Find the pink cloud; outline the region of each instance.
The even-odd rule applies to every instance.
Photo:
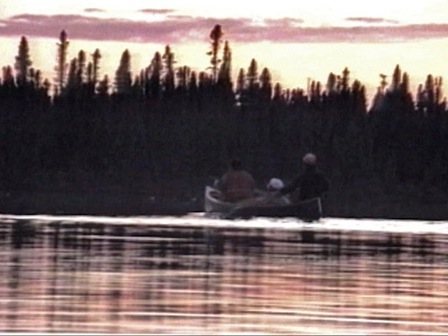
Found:
[[[104,12],[104,10],[97,8],[86,8],[85,7],[84,12],[89,13],[97,13]]]
[[[339,27],[307,27],[301,19],[286,18],[265,20],[254,22],[251,18],[227,19],[222,19],[173,15],[167,15],[164,21],[134,21],[122,19],[110,19],[76,15],[39,15],[23,14],[0,20],[0,36],[17,36],[58,38],[60,30],[66,29],[70,39],[84,39],[102,41],[127,41],[132,40],[144,42],[165,43],[175,43],[195,39],[199,41],[208,41],[209,33],[216,23],[223,27],[224,38],[232,42],[256,42],[261,41],[291,43],[336,42],[394,42],[402,40],[412,40],[448,37],[448,24],[420,24],[408,25],[388,24],[389,20],[374,18],[351,18],[350,21],[360,21],[374,24],[369,26]],[[142,11],[153,14],[170,14],[171,10],[147,10]],[[376,23],[386,23],[380,25]]]
[[[161,15],[161,14],[164,15],[169,14],[174,12],[174,10],[170,9],[140,9],[139,12],[148,14]]]
[[[345,19],[346,21],[359,22],[369,24],[398,24],[400,23],[396,20],[392,20],[383,18],[363,17],[350,17]]]

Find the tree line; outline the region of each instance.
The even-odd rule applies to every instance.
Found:
[[[349,68],[345,68],[340,74],[330,73],[325,84],[313,80],[307,89],[285,89],[278,83],[274,84],[268,68],[259,69],[254,58],[246,69],[241,69],[234,83],[232,76],[232,52],[220,25],[215,25],[210,33],[209,66],[203,72],[196,72],[187,66],[176,66],[175,54],[168,44],[163,53],[156,52],[148,66],[134,76],[131,72],[131,53],[125,49],[112,81],[107,74],[100,78],[101,51],[97,49],[89,56],[82,49],[73,60],[66,59],[70,41],[65,30],[60,33],[57,49],[54,81],[43,79],[40,71],[33,68],[27,38],[21,37],[14,66],[4,66],[0,80],[0,172],[2,188],[41,187],[47,184],[71,181],[76,186],[100,181],[138,187],[142,181],[170,179],[185,180],[221,174],[232,157],[241,157],[249,170],[260,180],[275,176],[289,179],[296,173],[303,153],[311,151],[318,155],[321,167],[335,184],[345,184],[361,179],[375,178],[389,185],[405,183],[439,187],[446,191],[448,186],[448,122],[445,98],[442,94],[442,78],[429,75],[414,96],[410,91],[408,74],[396,65],[389,84],[384,76],[369,108],[366,99],[365,86],[358,80],[351,80]]]

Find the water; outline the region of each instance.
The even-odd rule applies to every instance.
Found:
[[[207,218],[200,214],[193,214],[182,218],[158,217],[113,218],[107,217],[0,216],[0,332],[69,333],[219,334],[308,335],[316,334],[373,335],[392,334],[415,335],[444,335],[448,333],[448,223],[441,222],[325,219],[318,223],[304,223],[291,219],[276,220],[258,219],[243,221],[227,221]]]

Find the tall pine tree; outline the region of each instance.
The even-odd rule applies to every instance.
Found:
[[[16,59],[15,65],[16,77],[17,84],[20,86],[25,85],[29,81],[30,77],[30,68],[32,64],[30,57],[30,51],[29,47],[28,42],[25,36],[22,36],[19,45],[18,54],[15,59]]]

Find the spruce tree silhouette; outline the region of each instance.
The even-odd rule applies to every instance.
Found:
[[[211,49],[207,54],[211,56],[210,62],[211,66],[212,74],[212,79],[215,83],[217,81],[217,77],[219,65],[221,61],[218,56],[222,42],[223,33],[221,25],[217,24],[216,24],[210,33],[211,45]]]
[[[56,68],[57,76],[55,80],[55,87],[56,93],[61,93],[64,87],[66,78],[65,79],[66,74],[67,64],[66,65],[68,47],[69,45],[68,36],[65,30],[61,30],[59,37],[59,43],[57,43],[58,48],[57,55],[57,63]]]
[[[131,91],[132,78],[131,77],[131,57],[130,53],[127,48],[122,54],[119,66],[115,74],[115,91],[118,95],[122,95],[129,94]]]
[[[16,77],[16,81],[19,86],[23,86],[29,81],[30,77],[30,68],[32,64],[30,57],[30,51],[28,41],[26,37],[22,35],[19,46],[18,54],[15,59],[16,59],[15,65]]]

